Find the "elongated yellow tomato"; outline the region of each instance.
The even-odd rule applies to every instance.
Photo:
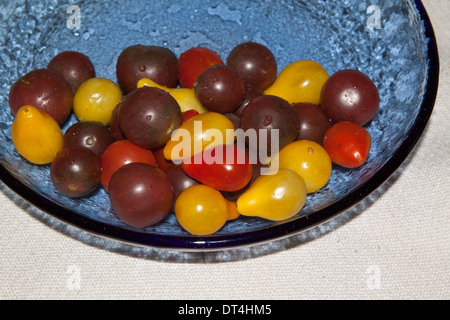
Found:
[[[233,123],[227,117],[222,114],[213,112],[207,112],[196,116],[183,123],[180,127],[173,132],[171,139],[166,144],[163,151],[164,156],[167,160],[180,161],[184,159],[188,159],[195,155],[200,153],[205,150],[219,145],[234,144],[235,136]]]
[[[303,207],[306,201],[306,186],[301,176],[289,169],[279,169],[274,175],[262,175],[257,178],[247,191],[240,196],[237,201],[237,210],[241,215],[250,216],[256,216],[270,220],[279,221],[287,219],[297,214]]]
[[[47,113],[39,110],[33,106],[25,105],[19,109],[12,124],[11,131],[12,140],[15,147],[19,154],[32,163],[37,164],[48,164],[52,162],[58,153],[63,147],[64,142],[62,132],[57,122]]]
[[[147,78],[144,78],[138,81],[137,88],[143,87],[144,86],[155,87],[165,91],[169,93],[178,103],[182,112],[190,110],[196,110],[200,114],[208,112],[208,110],[204,107],[201,104],[196,97],[193,89],[187,88],[169,88],[165,86],[160,85],[153,81]]]
[[[273,84],[263,92],[267,95],[273,95],[278,96],[286,100],[292,104],[304,102],[305,103],[320,104],[320,97],[322,88],[329,76],[326,70],[317,62],[310,60],[301,60],[292,63],[285,67],[280,73]]]
[[[332,169],[332,162],[327,152],[322,146],[315,142],[306,140],[299,140],[291,143],[282,149],[276,157],[278,157],[279,168],[289,169],[294,171],[301,175],[306,184],[307,192],[310,193],[317,191],[326,185],[331,175]]]
[[[108,126],[111,120],[112,112],[123,96],[121,89],[117,84],[110,80],[105,78],[98,77],[89,79],[83,83],[81,85],[77,90],[74,96],[74,101],[73,110],[77,118],[81,121],[98,121]]]
[[[229,218],[229,208],[226,200],[219,191],[205,185],[198,184],[185,189],[178,197],[175,203],[175,213],[177,220],[184,229],[194,235],[206,235],[211,234],[217,231],[226,223]]]

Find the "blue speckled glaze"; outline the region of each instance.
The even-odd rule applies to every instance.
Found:
[[[11,188],[33,204],[59,219],[93,233],[133,244],[162,248],[197,250],[229,248],[263,242],[293,234],[329,219],[360,201],[392,174],[405,158],[420,136],[427,119],[419,119],[428,83],[427,79],[429,63],[426,29],[415,3],[409,0],[361,1],[246,0],[126,1],[111,0],[106,2],[49,0],[45,1],[9,1],[0,5],[0,18],[2,25],[0,32],[0,149],[1,178]],[[11,142],[10,129],[13,118],[9,110],[8,93],[13,82],[33,69],[44,68],[57,53],[68,50],[80,51],[90,57],[95,66],[97,75],[116,81],[115,64],[120,52],[129,45],[142,44],[164,46],[178,54],[194,46],[208,46],[225,58],[235,45],[247,41],[259,42],[269,47],[277,58],[279,71],[293,61],[311,59],[321,63],[330,74],[342,69],[357,69],[367,74],[378,87],[381,99],[380,111],[367,126],[374,143],[365,166],[352,170],[335,167],[329,182],[323,189],[309,196],[305,207],[297,216],[286,221],[274,223],[263,219],[243,217],[227,223],[216,235],[209,237],[192,237],[181,228],[172,214],[156,225],[143,229],[126,226],[113,214],[107,194],[102,188],[87,198],[71,199],[59,194],[52,185],[48,166],[31,165],[16,152]],[[374,4],[379,6],[381,15],[381,29],[369,29],[366,24],[368,17],[367,8]],[[70,4],[80,7],[81,29],[69,29],[66,24],[71,14],[66,11]],[[76,120],[73,114],[63,128],[63,132]],[[411,147],[405,146],[407,140]]]

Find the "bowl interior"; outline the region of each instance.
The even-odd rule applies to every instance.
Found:
[[[371,7],[373,1],[312,1],[244,0],[209,1],[203,0],[179,1],[111,1],[99,3],[95,1],[80,1],[70,8],[66,1],[43,1],[11,1],[0,5],[0,19],[3,26],[0,30],[0,84],[2,92],[0,96],[0,164],[19,185],[18,189],[27,189],[27,194],[33,194],[32,202],[53,214],[88,230],[123,240],[144,244],[183,248],[193,242],[192,237],[181,228],[172,214],[156,225],[143,229],[130,227],[122,223],[112,211],[107,194],[100,188],[88,198],[70,199],[60,194],[54,189],[50,180],[49,167],[32,165],[19,156],[11,142],[10,128],[13,118],[8,107],[8,95],[12,82],[33,69],[45,68],[50,59],[58,53],[67,50],[79,51],[89,56],[95,66],[97,75],[116,81],[115,64],[120,52],[129,45],[142,44],[165,46],[178,55],[191,47],[204,46],[214,50],[225,59],[234,46],[245,41],[259,42],[269,47],[277,58],[279,71],[293,61],[310,59],[321,63],[331,75],[341,69],[357,69],[367,74],[378,87],[381,99],[380,111],[367,126],[373,140],[373,147],[365,166],[351,170],[334,167],[330,182],[321,190],[308,196],[307,204],[297,216],[287,221],[275,223],[263,219],[242,217],[225,225],[215,236],[201,238],[201,242],[209,242],[213,248],[216,242],[222,242],[221,246],[238,245],[232,240],[245,233],[250,240],[252,233],[286,225],[325,208],[330,208],[370,180],[388,162],[405,140],[419,113],[427,81],[428,60],[427,43],[423,24],[414,3],[408,0],[398,1],[385,1],[377,7]],[[380,28],[370,28],[368,24],[377,22],[377,12],[380,18]],[[63,127],[63,132],[76,120],[73,115]],[[150,239],[166,239],[156,245]],[[287,229],[286,233],[300,231]],[[355,204],[353,199],[347,206]]]

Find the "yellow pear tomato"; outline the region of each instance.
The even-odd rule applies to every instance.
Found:
[[[320,189],[326,185],[331,175],[332,169],[332,163],[328,154],[324,148],[316,142],[307,140],[299,140],[291,143],[282,149],[276,157],[278,157],[279,168],[288,169],[295,171],[301,176],[305,182],[308,194],[314,192]]]
[[[320,97],[322,88],[329,76],[326,70],[317,62],[310,60],[301,60],[292,63],[285,67],[280,73],[273,84],[263,92],[267,95],[273,95],[278,96],[286,100],[292,104],[304,102],[305,103],[320,104]]]
[[[25,105],[19,109],[12,124],[11,131],[12,142],[19,154],[32,163],[37,164],[49,164],[54,160],[58,152],[62,149],[64,144],[62,131],[58,124],[47,112],[39,110],[33,106]]]
[[[122,98],[123,94],[119,86],[111,80],[105,78],[98,77],[89,79],[83,83],[81,85],[77,90],[74,96],[74,101],[73,110],[77,118],[81,121],[95,121],[103,123],[105,125],[109,125],[111,120],[112,112]]]
[[[165,86],[160,85],[153,81],[147,78],[144,78],[138,81],[137,88],[143,87],[144,86],[155,87],[165,91],[169,93],[178,103],[182,112],[185,112],[190,110],[194,110],[201,114],[209,111],[204,107],[201,104],[196,97],[193,89],[187,88],[169,88]]]
[[[259,176],[248,189],[237,199],[237,210],[241,215],[250,216],[255,216],[275,221],[279,221],[287,219],[297,214],[303,207],[306,201],[307,194],[305,183],[300,175],[293,171],[288,169],[279,169],[275,174]]]
[[[177,129],[173,133],[171,138],[164,147],[163,152],[165,159],[175,161],[180,161],[184,159],[188,159],[195,155],[200,153],[205,150],[219,145],[234,144],[235,138],[234,124],[225,115],[214,112],[209,112],[197,115],[185,122]]]
[[[220,192],[206,185],[198,184],[185,189],[178,197],[175,203],[175,213],[177,220],[184,229],[194,235],[206,235],[211,234],[217,231],[226,223],[229,218],[229,209],[227,201]]]

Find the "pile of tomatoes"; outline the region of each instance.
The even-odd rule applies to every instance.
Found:
[[[330,76],[320,64],[311,60],[295,61],[279,72],[275,57],[267,46],[252,41],[236,45],[224,61],[213,49],[194,47],[177,56],[166,47],[135,45],[124,49],[116,60],[117,82],[96,75],[94,66],[86,55],[72,51],[63,52],[54,57],[44,69],[33,70],[16,81],[10,90],[9,103],[14,119],[11,129],[12,140],[18,153],[31,163],[48,166],[55,190],[69,197],[85,197],[101,186],[109,196],[113,210],[124,223],[136,227],[146,227],[160,222],[173,210],[182,228],[195,235],[214,234],[228,221],[243,215],[259,217],[276,221],[287,219],[297,214],[305,204],[308,195],[324,187],[330,178],[333,164],[353,169],[364,164],[371,149],[371,138],[365,127],[376,114],[380,101],[378,90],[368,76],[356,70],[341,70]],[[236,144],[237,129],[245,133],[254,131],[256,143]],[[69,116],[73,111],[78,121],[63,131]],[[179,149],[180,143],[193,148]]]

